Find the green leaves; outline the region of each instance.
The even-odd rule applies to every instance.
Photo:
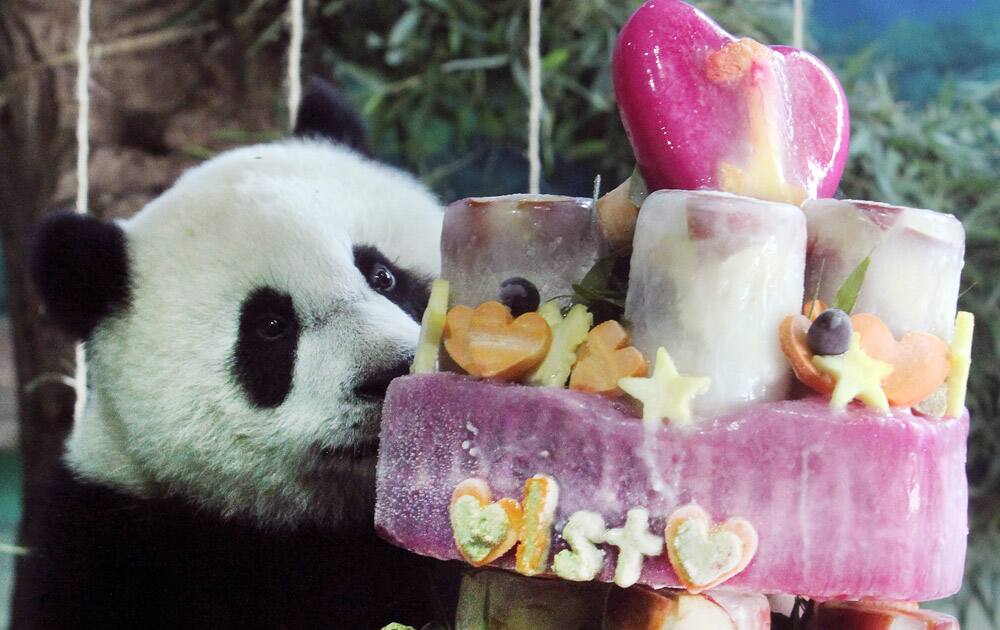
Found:
[[[594,315],[594,325],[612,319],[620,321],[623,319],[628,278],[628,264],[630,260],[631,251],[623,251],[613,253],[598,260],[579,283],[572,285],[573,292],[572,303],[585,305]]]
[[[862,288],[865,276],[871,261],[871,255],[869,255],[850,273],[836,294],[834,302],[831,306],[850,314],[855,306],[858,297]]]

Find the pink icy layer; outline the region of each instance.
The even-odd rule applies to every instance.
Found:
[[[583,509],[601,512],[611,528],[622,524],[629,507],[649,508],[653,531],[662,531],[665,518],[678,506],[695,500],[718,520],[739,516],[754,523],[760,538],[758,553],[748,568],[724,586],[763,593],[795,593],[819,599],[872,597],[899,600],[930,600],[957,592],[962,578],[967,535],[965,457],[968,419],[930,420],[900,412],[885,418],[858,407],[836,415],[819,399],[765,403],[709,421],[694,430],[659,429],[648,441],[639,421],[621,407],[600,397],[566,390],[480,382],[448,373],[402,377],[392,383],[385,402],[377,477],[376,528],[386,540],[412,551],[441,559],[458,559],[447,512],[453,487],[470,476],[488,480],[496,496],[520,498],[523,480],[539,472],[553,476],[561,486],[555,529],[558,533],[571,513]],[[665,554],[645,562],[640,582],[656,588],[680,586]],[[607,582],[613,575],[615,551],[611,547],[601,579]],[[553,553],[564,547],[555,535]],[[496,564],[512,567],[509,555]]]

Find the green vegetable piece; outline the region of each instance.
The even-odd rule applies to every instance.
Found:
[[[871,261],[871,256],[869,255],[852,271],[838,291],[835,297],[832,307],[839,309],[850,315],[855,305],[863,284],[866,273]]]
[[[393,622],[381,628],[384,630],[414,630],[416,629],[412,626],[405,625],[397,622]]]
[[[550,301],[541,306],[538,312],[552,328],[552,340],[549,351],[542,363],[529,375],[527,382],[531,385],[554,387],[560,388],[564,386],[576,361],[576,349],[586,340],[587,335],[593,324],[593,316],[585,306],[578,304],[573,306],[564,318],[561,314],[559,306],[555,301]]]
[[[411,374],[432,373],[436,371],[439,350],[448,308],[449,292],[450,286],[448,281],[439,279],[433,282],[428,305],[423,315],[420,334],[411,369]]]

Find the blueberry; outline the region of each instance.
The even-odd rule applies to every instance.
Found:
[[[512,315],[516,317],[525,313],[536,311],[540,304],[540,297],[537,287],[527,279],[519,277],[513,277],[502,282],[500,286],[499,300],[511,310]]]
[[[828,309],[818,316],[813,322],[808,330],[807,337],[808,346],[815,355],[838,355],[847,352],[851,341],[852,329],[850,317],[843,311],[839,309]]]

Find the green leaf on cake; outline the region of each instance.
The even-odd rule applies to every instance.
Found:
[[[835,297],[832,307],[839,309],[850,315],[855,305],[863,284],[866,273],[871,261],[871,255],[869,255],[852,271],[838,291]]]

